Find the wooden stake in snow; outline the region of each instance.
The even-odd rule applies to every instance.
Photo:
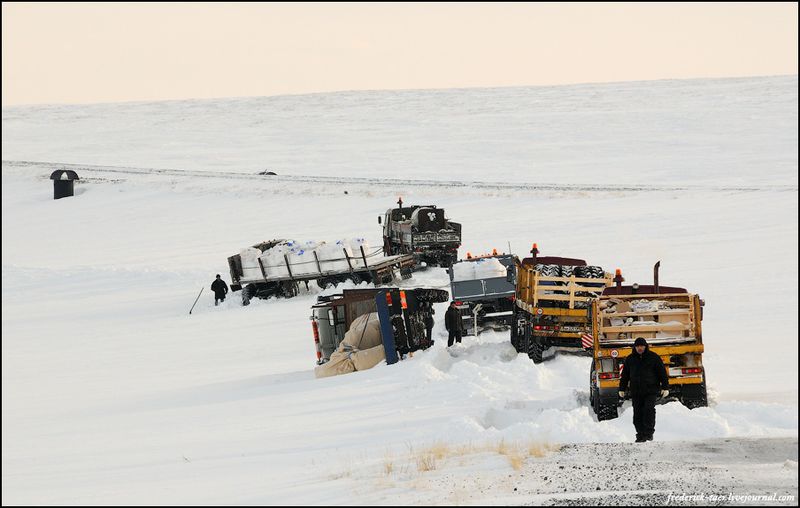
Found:
[[[201,290],[196,299],[189,312],[190,316],[194,308],[202,293],[204,289],[204,287],[201,287]]]

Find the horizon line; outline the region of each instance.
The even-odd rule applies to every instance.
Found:
[[[479,90],[502,89],[535,88],[549,88],[590,85],[607,85],[627,83],[646,83],[666,81],[701,81],[745,79],[759,79],[789,77],[797,77],[798,73],[793,74],[749,75],[714,77],[670,78],[656,78],[652,79],[576,82],[542,85],[473,86],[459,87],[439,87],[423,88],[349,89],[309,92],[287,93],[268,95],[250,95],[153,99],[136,99],[121,101],[82,102],[60,102],[26,103],[7,105],[2,105],[2,110],[33,107],[118,105],[127,104],[146,104],[172,102],[211,101],[283,97],[295,97],[350,93],[357,92],[431,92],[451,90]]]

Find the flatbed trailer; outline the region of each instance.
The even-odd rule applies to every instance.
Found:
[[[242,290],[243,303],[247,304],[252,297],[265,298],[271,296],[293,297],[298,293],[300,283],[304,283],[308,289],[308,283],[313,281],[323,288],[349,280],[358,283],[366,281],[378,286],[391,283],[398,278],[409,279],[416,264],[415,256],[408,254],[383,256],[381,247],[367,252],[362,246],[357,255],[350,255],[344,248],[340,258],[320,259],[315,252],[311,252],[307,261],[292,260],[287,253],[279,264],[266,264],[260,256],[257,260],[257,267],[244,268],[240,254],[228,257],[228,262],[232,281],[230,286],[233,291]],[[273,240],[255,245],[262,253],[284,241]]]

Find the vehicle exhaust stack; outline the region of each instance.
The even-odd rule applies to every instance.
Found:
[[[659,294],[659,277],[660,259],[654,266],[654,290],[655,294]]]

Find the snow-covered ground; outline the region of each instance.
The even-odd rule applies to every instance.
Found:
[[[761,468],[763,482],[715,482],[739,495],[778,486],[797,494],[797,76],[506,89],[346,93],[231,100],[3,108],[2,225],[2,348],[3,504],[81,504],[482,503],[550,502],[552,492],[532,476],[564,458],[594,465],[604,450],[629,450],[634,461],[664,462],[697,443],[718,442],[729,467]],[[435,203],[464,226],[462,255],[498,249],[523,254],[535,240],[544,255],[582,257],[609,270],[620,267],[628,281],[650,282],[653,262],[662,260],[661,283],[686,287],[706,299],[704,334],[711,406],[690,411],[675,402],[658,407],[656,441],[638,449],[595,444],[632,441],[631,409],[625,406],[619,419],[598,423],[588,407],[589,359],[563,355],[537,366],[512,350],[507,333],[489,332],[447,351],[443,322],[435,323],[436,345],[399,364],[334,378],[315,379],[309,309],[320,291],[314,287],[291,300],[257,301],[243,308],[235,295],[217,308],[207,288],[216,272],[228,280],[226,257],[253,243],[277,237],[321,240],[360,236],[380,245],[378,218],[400,195],[406,203]],[[81,175],[74,198],[53,201],[49,173],[67,163]],[[448,286],[445,271],[433,268],[404,283],[413,286]],[[666,487],[628,487],[610,482],[599,492],[614,496],[625,491],[666,493]],[[498,491],[499,479],[531,472],[514,484],[526,497]],[[742,458],[743,442],[767,449],[755,466]],[[252,176],[266,167],[280,174],[278,179]],[[187,313],[201,286],[206,288],[192,315]],[[705,487],[699,480],[674,491]]]
[[[674,80],[540,87],[351,92],[230,99],[62,106],[54,105],[3,108],[2,159],[206,170],[256,172],[267,168],[280,174],[332,175],[576,183],[773,183],[797,185],[797,75],[766,78]]]

